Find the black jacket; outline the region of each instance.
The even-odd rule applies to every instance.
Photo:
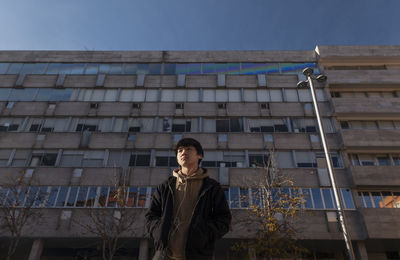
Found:
[[[206,177],[200,190],[198,200],[193,214],[188,232],[188,237],[186,242],[185,253],[187,259],[192,259],[199,258],[203,259],[212,258],[215,241],[228,232],[231,220],[231,215],[228,204],[223,191],[218,182],[213,179]],[[155,248],[159,257],[155,259],[164,259],[168,244],[168,238],[173,216],[173,194],[175,189],[176,177],[170,177],[165,182],[158,186],[152,197],[151,203],[146,215],[146,226],[147,230],[154,242]]]

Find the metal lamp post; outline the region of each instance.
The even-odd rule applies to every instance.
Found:
[[[314,79],[319,82],[323,82],[327,80],[327,77],[324,75],[313,76],[313,68],[305,68],[302,73],[307,77],[307,81],[300,81],[297,85],[297,87],[302,88],[310,86],[310,89],[314,108],[320,132],[321,139],[325,155],[326,162],[328,167],[328,171],[330,180],[334,194],[336,206],[340,224],[342,229],[343,234],[350,260],[355,260],[355,256],[350,237],[345,223],[344,214],[342,203],[339,196],[334,174],[332,164],[327,145],[326,138],[321,119],[318,104],[316,98],[315,90],[313,86],[312,80]]]

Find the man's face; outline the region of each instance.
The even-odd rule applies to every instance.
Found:
[[[202,156],[197,153],[197,151],[194,146],[190,146],[186,147],[179,147],[177,150],[177,160],[178,164],[182,167],[191,168],[197,168],[198,166],[198,160],[203,158],[202,157]]]

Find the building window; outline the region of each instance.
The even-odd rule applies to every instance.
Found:
[[[163,167],[177,167],[180,165],[178,165],[176,157],[174,153],[170,151],[157,151],[156,154],[156,166]]]
[[[140,152],[138,151],[131,154],[129,162],[129,166],[150,166],[150,152],[148,151],[144,151]]]
[[[33,154],[31,160],[30,166],[55,166],[56,161],[57,157],[57,153],[44,153],[40,154]]]
[[[216,132],[241,132],[243,131],[242,126],[242,120],[238,118],[232,118],[230,119],[220,120],[216,120]]]

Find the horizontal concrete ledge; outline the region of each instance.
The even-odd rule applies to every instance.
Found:
[[[311,50],[299,51],[266,51],[260,50],[258,51],[0,51],[0,62],[142,62],[232,62],[316,62],[315,52]]]

